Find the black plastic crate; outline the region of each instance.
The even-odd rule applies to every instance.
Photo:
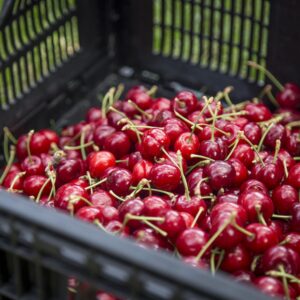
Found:
[[[212,94],[229,85],[235,86],[234,96],[236,101],[257,95],[264,78],[262,74],[245,68],[245,62],[250,59],[265,65],[283,81],[292,80],[300,83],[300,33],[298,23],[300,2],[296,0],[119,0],[4,0],[0,18],[0,127],[7,126],[18,134],[34,128],[49,126],[51,120],[55,120],[58,127],[78,120],[89,106],[96,102],[97,95],[106,91],[109,86],[124,82],[128,88],[136,83],[157,84],[162,94],[171,95],[179,89],[188,88]],[[209,273],[191,268],[165,254],[139,248],[134,243],[105,234],[88,224],[83,223],[57,212],[47,210],[15,195],[0,190],[0,299],[67,299],[67,279],[74,276],[84,283],[88,282],[91,287],[75,295],[75,299],[92,299],[96,288],[106,290],[126,299],[268,299],[256,290],[236,283],[222,273],[212,277]]]

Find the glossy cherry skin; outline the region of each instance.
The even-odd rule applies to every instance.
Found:
[[[54,199],[54,207],[62,210],[76,213],[80,208],[87,205],[83,200],[79,199],[73,202],[72,204],[73,199],[75,199],[77,195],[78,196],[87,199],[89,198],[89,196],[85,189],[80,186],[72,184],[65,184],[58,189]]]
[[[43,133],[37,132],[33,134],[30,140],[30,146],[31,154],[35,155],[39,155],[42,153],[48,153],[48,152],[50,148],[51,142]]]
[[[256,123],[252,122],[248,122],[243,128],[244,133],[247,138],[252,144],[257,145],[258,145],[260,141],[262,136],[262,132],[260,126]]]
[[[132,176],[131,174],[128,170],[120,168],[111,172],[107,177],[106,186],[108,191],[111,190],[115,193],[120,196],[126,196],[130,191],[129,189],[132,183]]]
[[[283,185],[274,189],[272,194],[272,198],[275,208],[276,212],[279,214],[285,215],[289,215],[291,211],[293,204],[299,202],[299,197],[296,189],[289,185]]]
[[[56,169],[57,175],[57,180],[62,184],[67,183],[85,174],[85,171],[82,164],[82,160],[78,159],[66,159],[61,161],[58,165]]]
[[[246,230],[254,234],[254,236],[253,237],[247,236],[245,239],[245,246],[254,253],[262,253],[271,247],[277,244],[278,242],[278,238],[275,231],[269,227],[259,223],[252,223],[246,227]]]
[[[237,145],[231,156],[231,158],[235,158],[238,159],[243,162],[244,165],[248,168],[252,165],[255,158],[255,154],[254,152],[248,144],[242,144],[244,143]]]
[[[248,177],[248,171],[246,167],[240,160],[232,158],[228,160],[231,164],[235,170],[235,176],[233,184],[234,186],[239,187],[242,183],[246,181]]]
[[[251,271],[247,271],[242,270],[238,271],[237,271],[232,274],[234,277],[235,281],[239,282],[252,283],[252,282],[254,279],[254,275]]]
[[[276,144],[276,140],[280,140],[283,145],[285,143],[286,135],[286,131],[284,126],[280,124],[276,124],[274,125],[273,125],[267,134],[264,141],[264,145],[272,149],[274,149]]]
[[[87,112],[85,116],[85,118],[88,123],[93,122],[97,122],[101,120],[102,118],[102,113],[101,109],[100,109],[96,107],[91,107]]]
[[[253,281],[256,287],[258,287],[263,293],[268,295],[272,297],[278,297],[282,298],[285,294],[283,286],[281,281],[278,279],[268,276],[264,276],[256,278],[254,281]]]
[[[92,177],[100,178],[105,170],[111,167],[115,166],[116,162],[114,155],[110,152],[106,151],[97,151],[99,152],[94,152],[90,153],[87,160],[88,166],[89,171]]]
[[[48,179],[44,176],[38,175],[32,175],[27,177],[26,177],[23,183],[23,189],[25,194],[29,196],[32,196],[37,197],[41,189],[47,180]],[[44,188],[41,195],[49,195],[51,188],[51,182],[48,182]]]
[[[176,201],[174,207],[177,211],[182,212],[186,212],[195,217],[201,208],[202,212],[198,220],[202,220],[205,215],[207,208],[205,201],[201,199],[202,198],[198,196],[194,196],[189,200],[183,195],[181,196],[176,197]]]
[[[105,206],[100,210],[99,219],[102,224],[106,226],[109,222],[114,221],[118,221],[119,219],[119,214],[118,209],[112,206]]]
[[[115,132],[110,135],[105,139],[105,143],[104,144],[103,149],[114,154],[115,157],[119,159],[120,158],[129,153],[131,147],[131,143],[129,138],[125,133],[121,132]]]
[[[169,204],[163,199],[161,197],[155,196],[149,196],[143,199],[144,205],[144,214],[147,216],[154,216],[152,217],[159,216],[164,216],[171,208]]]
[[[257,191],[265,194],[268,195],[268,190],[267,188],[262,182],[255,179],[249,179],[242,184],[240,188],[241,193],[249,191]]]
[[[233,203],[237,204],[238,202],[238,195],[236,195],[233,193],[230,193],[226,194],[221,194],[217,196],[217,203],[227,203],[225,202]]]
[[[300,232],[300,203],[296,203],[292,206],[291,213],[292,218],[290,223],[291,229],[295,231]]]
[[[228,151],[227,146],[221,139],[217,138],[215,141],[209,140],[205,140],[201,141],[199,148],[199,154],[203,156],[208,157],[215,160],[220,160],[225,159],[227,152]]]
[[[277,270],[280,265],[282,265],[287,273],[292,274],[297,276],[299,274],[300,268],[300,257],[298,253],[291,249],[284,246],[280,246],[278,245],[270,248],[265,252],[264,253],[261,259],[261,267],[264,272],[266,272],[272,270]]]
[[[291,232],[287,234],[284,239],[284,246],[291,249],[295,251],[300,255],[300,233],[292,232]]]
[[[180,120],[176,118],[169,118],[163,122],[164,130],[168,137],[169,137],[171,145],[172,144],[174,144],[177,139],[178,139],[180,135],[186,132],[188,132],[188,128],[186,124]]]
[[[248,219],[252,222],[256,222],[258,219],[257,211],[255,206],[259,207],[259,211],[263,216],[266,221],[270,219],[274,211],[274,207],[271,198],[267,196],[267,195],[257,191],[248,191],[243,193],[242,193],[239,198],[238,203],[242,205],[245,209],[247,212]]]
[[[124,227],[122,223],[119,221],[115,220],[110,222],[105,226],[105,230],[110,233],[115,234],[116,234],[120,237],[128,237],[130,233],[130,228],[127,226]]]
[[[182,232],[180,234],[176,240],[176,247],[178,252],[183,256],[196,256],[206,244],[208,242],[209,238],[207,233],[202,230],[198,228],[189,228],[187,229],[186,229]]]
[[[183,158],[186,158],[184,159],[189,160],[190,159],[192,154],[197,154],[199,149],[200,144],[199,141],[198,137],[194,134],[192,134],[188,132],[184,133],[182,133],[177,139],[174,145],[174,148],[176,152],[179,151],[181,152]]]
[[[101,210],[99,208],[90,206],[83,206],[85,207],[81,207],[76,213],[76,217],[84,221],[89,222],[94,222],[95,220],[99,220],[100,216],[100,214]]]
[[[95,300],[119,300],[116,297],[111,294],[107,293],[108,292],[98,291],[96,294]]]
[[[298,140],[299,136],[299,132],[297,132],[291,133],[291,131],[287,131],[287,136],[285,139],[284,143],[284,147],[291,155],[295,156],[299,156],[300,154],[300,141]]]
[[[243,244],[240,244],[233,248],[225,252],[224,258],[221,265],[221,269],[228,272],[232,273],[237,271],[250,269],[249,268],[251,263],[251,254]]]
[[[180,213],[174,210],[168,210],[164,216],[164,221],[159,225],[161,229],[167,232],[169,238],[173,239],[174,240],[178,235],[179,234],[186,229],[186,224],[183,218]]]
[[[153,167],[153,163],[149,161],[143,159],[138,162],[137,162],[133,168],[132,173],[132,183],[135,185],[137,185],[141,180],[145,178],[145,179],[149,178],[149,175],[152,168]]]
[[[209,177],[209,183],[212,188],[216,191],[223,187],[227,187],[231,186],[236,176],[234,167],[229,163],[224,161],[215,161],[204,167],[203,176],[205,177]]]
[[[151,97],[144,91],[136,91],[134,92],[129,92],[126,97],[126,100],[130,100],[134,102],[138,107],[144,110],[145,110],[151,107],[153,102]]]
[[[116,129],[114,127],[106,125],[102,125],[96,127],[93,134],[93,139],[96,145],[100,147],[102,149],[106,139],[108,137],[115,132],[116,132]]]
[[[181,178],[180,172],[177,167],[174,166],[169,164],[154,164],[150,171],[149,178],[155,188],[164,190],[168,191],[172,191],[176,189],[178,186],[180,182]]]
[[[20,176],[17,175],[21,172],[12,171],[14,172],[9,172],[5,178],[2,185],[7,189],[11,188],[11,189],[15,190],[22,191],[23,189],[24,176]],[[19,177],[17,178],[16,178],[17,176]],[[15,181],[15,177],[16,179]]]
[[[171,102],[169,99],[162,97],[161,97],[154,99],[154,100],[151,107],[154,110],[170,110],[171,108],[172,103]]]
[[[180,214],[183,218],[184,219],[186,228],[188,228],[192,227],[194,221],[194,217],[190,214],[186,212],[180,212]],[[193,228],[197,228],[198,227],[196,223],[193,227]]]
[[[155,157],[159,157],[162,153],[161,149],[164,148],[167,150],[169,146],[170,142],[169,138],[163,130],[159,129],[150,129],[145,132],[142,138],[141,151],[143,157],[147,159],[147,158],[151,159]]]
[[[296,163],[289,171],[289,174],[287,179],[287,183],[292,186],[296,189],[300,189],[300,163]]]
[[[209,195],[211,192],[212,194],[212,189],[209,184],[205,181],[200,181],[204,178],[203,175],[203,168],[198,168],[194,170],[187,176],[187,181],[188,185],[191,195],[204,195],[202,196]]]
[[[50,143],[50,146],[53,142],[53,144],[57,144],[58,146],[59,142],[59,138],[58,134],[54,131],[49,129],[43,129],[39,131],[39,132],[45,136],[46,136],[46,137]]]
[[[172,151],[167,151],[168,155],[167,154],[163,154],[161,158],[158,160],[156,161],[159,163],[169,164],[178,168],[178,154]],[[182,158],[182,163],[183,171],[186,172],[187,170],[187,163],[185,158]]]
[[[44,173],[44,169],[45,169],[41,159],[37,156],[34,156],[34,155],[30,157],[26,157],[21,164],[21,166],[22,170],[26,172],[26,176],[35,175],[43,175]]]
[[[191,113],[196,109],[198,100],[194,94],[192,92],[188,91],[182,91],[177,94],[173,100],[172,105],[173,103],[173,110],[174,110],[181,114],[185,116]]]
[[[291,157],[290,153],[283,149],[280,149],[278,153],[278,157],[283,163],[284,161],[286,165],[288,170],[296,163],[292,156]]]
[[[16,146],[16,154],[17,158],[21,161],[26,158],[28,154],[27,151],[27,135],[23,135],[18,138]]]
[[[296,84],[290,83],[288,83],[284,85],[284,90],[277,93],[276,96],[276,100],[282,108],[289,108],[295,110],[297,110],[300,106],[300,88]]]
[[[90,201],[93,205],[94,207],[101,208],[108,206],[112,206],[117,207],[118,203],[116,199],[111,196],[107,191],[97,188],[90,196]]]
[[[260,122],[269,120],[272,116],[272,114],[270,110],[263,104],[258,104],[250,103],[245,106],[245,110],[247,113],[247,115],[246,115],[249,120],[253,122]]]

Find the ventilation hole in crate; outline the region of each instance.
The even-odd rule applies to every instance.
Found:
[[[264,82],[264,74],[248,68],[246,62],[249,60],[254,60],[263,65],[266,64],[268,32],[270,9],[270,0],[242,0],[238,1],[230,0],[216,0],[212,1],[208,0],[153,0],[153,53],[174,59],[179,59],[185,61],[220,72],[240,77],[256,82]]]

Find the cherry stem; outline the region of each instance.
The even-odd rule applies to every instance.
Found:
[[[285,176],[287,179],[289,174],[287,166],[286,161],[284,158],[282,161],[284,169]]]
[[[25,172],[19,172],[14,178],[8,190],[8,191],[13,192],[20,192],[22,191],[14,190],[14,188],[13,188],[18,179],[25,175],[27,173]]]
[[[125,88],[124,84],[120,83],[117,87],[117,88],[115,92],[114,98],[114,102],[115,102],[120,99],[121,96]]]
[[[133,106],[134,106],[135,109],[147,118],[150,119],[151,119],[152,115],[148,113],[144,110],[142,109],[135,103],[131,100],[128,100],[129,103]]]
[[[14,161],[16,152],[15,146],[11,146],[10,148],[10,152],[8,161],[6,166],[0,178],[0,184],[1,186],[5,178],[9,172],[12,165]]]
[[[281,91],[285,90],[284,89],[284,87],[273,74],[264,67],[253,61],[248,61],[248,65],[264,73],[275,86]]]
[[[274,154],[273,163],[277,163],[276,162],[278,158],[278,154],[281,146],[281,142],[278,138],[276,141],[275,150]]]
[[[46,168],[45,167],[45,171],[48,177],[50,178],[51,182],[52,185],[51,190],[48,197],[48,202],[51,198],[53,194],[54,196],[56,193],[56,185],[55,187],[56,179],[56,174],[54,170],[55,169],[51,170],[51,164],[48,164]]]
[[[64,146],[64,150],[83,150],[81,149],[86,148],[93,145],[95,143],[92,141],[89,142],[81,145],[73,146]]]
[[[209,157],[197,154],[191,154],[191,158],[199,158],[212,161],[216,161],[215,160]]]
[[[248,231],[241,226],[237,224],[235,220],[232,223],[232,224],[235,228],[236,229],[240,232],[247,236],[251,238],[254,238],[255,236],[255,234]]]
[[[262,146],[265,139],[268,133],[271,129],[273,127],[274,123],[271,123],[268,127],[264,132],[262,136],[258,145],[258,149],[257,147],[258,152],[261,151]]]
[[[215,275],[216,269],[215,261],[215,257],[217,253],[217,252],[213,250],[211,251],[210,260],[210,268],[212,275]]]
[[[148,95],[151,96],[155,95],[155,94],[157,91],[158,87],[155,85],[153,85],[147,92]]]
[[[193,228],[196,224],[199,218],[204,210],[204,208],[202,207],[200,207],[191,225],[191,228]]]
[[[110,194],[117,199],[122,202],[125,202],[127,200],[123,198],[118,195],[111,190],[110,189],[109,194]]]
[[[151,187],[149,188],[143,187],[143,190],[151,192],[156,192],[164,194],[170,197],[171,198],[173,198],[175,195],[173,193],[158,189],[153,188]],[[130,189],[134,189],[137,188],[133,186],[131,187],[130,188]]]
[[[26,147],[28,155],[29,161],[30,162],[32,161],[32,157],[31,153],[30,144],[33,133],[34,135],[34,130],[33,130],[29,131],[29,132],[27,136],[26,145]]]
[[[64,157],[66,157],[66,153],[63,151],[61,150],[56,151],[53,155],[52,160],[52,162],[54,166],[59,164]]]
[[[294,127],[300,127],[300,121],[295,121],[288,123],[286,126],[288,129],[290,129]]]
[[[197,255],[195,259],[197,260],[195,261],[199,261],[204,254],[214,242],[226,228],[229,224],[231,224],[233,220],[234,220],[236,216],[236,212],[233,212],[231,215],[219,228],[211,237],[209,240],[204,246],[201,250]]]
[[[283,276],[281,277],[284,289],[285,295],[287,300],[290,300],[289,288],[288,283],[286,276]],[[280,264],[278,268],[279,270],[282,274],[286,274],[284,267],[281,265]]]
[[[141,142],[141,135],[142,135],[144,134],[140,131],[139,131],[137,126],[130,120],[128,119],[130,118],[126,118],[126,121],[128,124],[124,126],[123,127],[122,129],[123,131],[129,129],[129,130],[133,130],[135,133],[137,137],[139,145]]]
[[[220,267],[225,255],[225,251],[223,248],[220,252],[219,250],[219,255],[220,253],[219,258],[216,266],[216,270],[218,270]]]
[[[46,186],[51,180],[51,178],[48,178],[44,183],[39,191],[39,192],[35,200],[36,203],[39,203],[41,197],[44,190]]]
[[[244,140],[250,145],[252,150],[256,153],[257,158],[264,167],[265,165],[265,164],[261,157],[259,153],[259,152],[258,148],[257,150],[254,144],[245,136],[243,132],[242,131],[241,138]]]
[[[236,113],[235,107],[232,102],[229,96],[229,92],[230,94],[233,90],[233,87],[231,86],[227,87],[226,87],[223,92],[223,95],[226,102],[228,106],[232,108],[233,113]]]
[[[115,89],[113,86],[112,88],[110,88],[103,98],[102,101],[102,106],[101,111],[102,115],[102,119],[104,119],[106,118],[107,110],[108,112],[108,107],[110,107],[110,103],[113,102]]]
[[[253,273],[254,272],[257,266],[257,264],[261,256],[262,255],[258,255],[254,256],[254,257],[251,263],[250,269]]]
[[[93,222],[94,224],[106,232],[108,231],[106,229],[101,222],[97,219],[96,218]]]
[[[146,178],[142,178],[144,179],[141,179],[137,186],[134,189],[132,193],[131,193],[127,196],[126,196],[125,200],[128,200],[135,197],[139,192],[143,190],[144,186],[149,184],[149,182]]]
[[[185,196],[188,201],[190,201],[190,193],[186,178],[184,173],[183,166],[183,162],[182,164],[183,159],[182,155],[180,151],[177,151],[177,157],[179,170],[181,174],[181,178],[184,186],[185,192]]]
[[[201,198],[201,184],[204,182],[208,181],[209,179],[208,177],[204,177],[206,178],[202,178],[201,181],[200,179],[194,189],[194,193],[196,196],[200,196]],[[202,198],[204,198],[203,196]]]
[[[95,183],[91,185],[84,188],[86,190],[92,189],[93,188],[101,184],[107,180],[107,178],[104,178]]]
[[[194,169],[200,166],[208,164],[212,161],[210,160],[207,159],[207,160],[200,161],[197,163],[190,167],[189,168],[187,172],[186,173],[187,175],[191,173]]]
[[[281,271],[283,270],[278,271],[272,270],[270,271],[269,271],[265,274],[275,277],[284,277],[290,280],[290,282],[292,282],[300,284],[300,279],[297,278],[297,277],[285,272],[285,270]]]
[[[93,192],[93,188],[92,184],[93,186],[93,181],[89,171],[87,171],[86,174],[89,182],[89,186],[91,191],[91,195]]]
[[[80,139],[80,149],[83,160],[86,160],[87,157],[86,152],[85,145],[87,144],[84,144],[86,132],[86,130],[88,129],[84,128],[83,127]]]
[[[268,86],[267,84],[260,95],[260,99],[261,98],[265,95],[267,95],[268,98],[273,105],[278,108],[279,106],[279,105],[276,99],[272,93],[272,87],[269,83]]]
[[[239,132],[236,139],[230,152],[225,159],[226,160],[230,159],[231,156],[235,150],[239,143],[242,135],[243,134]]]
[[[231,117],[235,116],[246,115],[246,111],[243,110],[241,111],[229,113],[218,115],[217,114],[216,119],[229,119]],[[209,121],[213,121],[213,118],[208,118],[205,120]]]
[[[6,134],[8,138],[13,144],[17,144],[17,140],[9,129],[8,127],[4,127],[3,129],[5,136]]]
[[[273,218],[277,219],[288,220],[292,218],[292,216],[288,215],[273,214],[272,217]]]
[[[293,157],[293,159],[297,161],[300,160],[300,156],[296,157]]]
[[[255,208],[257,215],[259,223],[263,224],[263,225],[267,226],[267,224],[262,213],[261,212],[261,206],[259,205],[255,205]]]

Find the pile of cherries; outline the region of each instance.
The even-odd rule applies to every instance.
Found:
[[[15,140],[9,129],[5,128],[5,153],[7,165],[0,179],[1,186],[11,192],[26,195],[43,206],[60,210],[84,221],[93,223],[101,230],[124,237],[131,236],[139,246],[165,250],[174,253],[185,262],[197,268],[210,269],[213,274],[219,270],[230,273],[236,280],[249,283],[271,296],[277,296],[287,299],[300,299],[300,161],[300,88],[293,84],[280,85],[267,70],[265,74],[271,78],[280,90],[274,97],[268,85],[263,93],[278,107],[273,112],[259,99],[232,104],[230,97],[231,87],[213,97],[203,97],[199,100],[191,91],[181,91],[172,99],[154,97],[155,88],[148,90],[142,86],[136,86],[130,89],[123,100],[118,100],[122,89],[111,88],[103,99],[101,108],[93,107],[88,110],[85,120],[63,129],[60,135],[49,129],[29,132]],[[115,298],[99,291],[98,299],[105,297]],[[261,66],[251,63],[253,67],[263,70]]]

